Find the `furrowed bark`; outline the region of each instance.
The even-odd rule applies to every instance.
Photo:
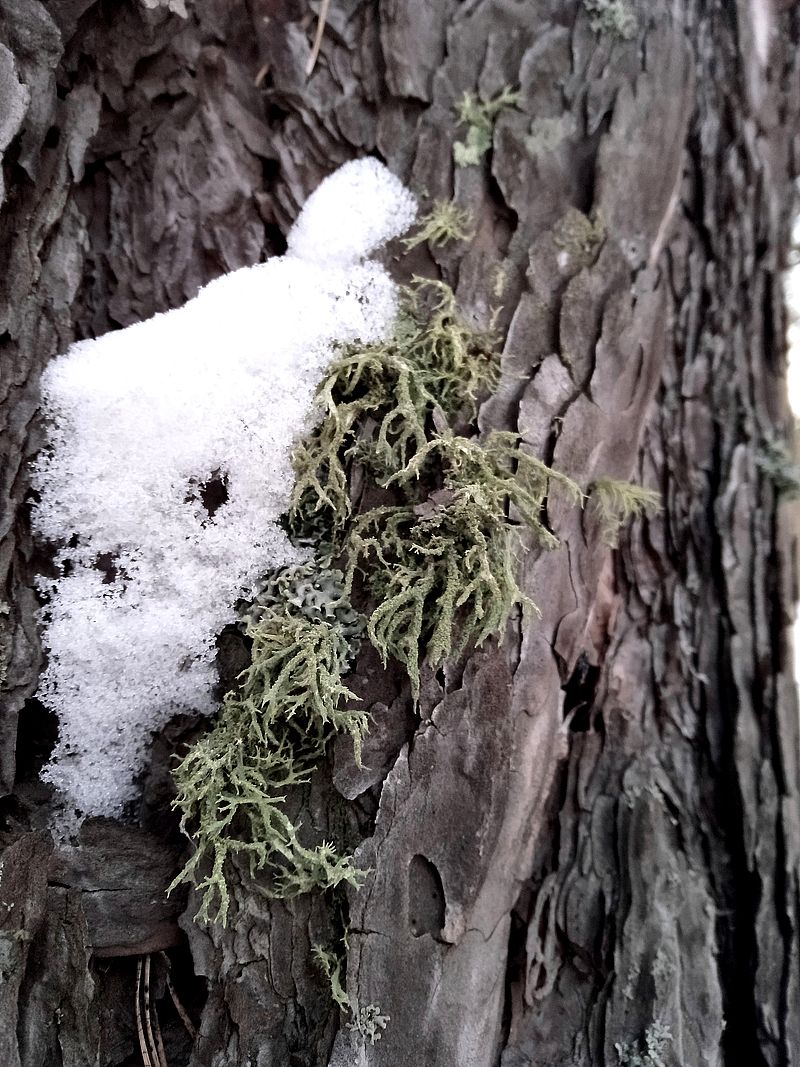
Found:
[[[789,631],[796,592],[796,507],[781,497],[758,461],[771,440],[792,435],[785,395],[785,316],[781,290],[800,140],[800,15],[789,4],[640,1],[633,38],[595,30],[583,4],[533,5],[507,0],[332,0],[313,74],[305,76],[318,11],[300,0],[197,0],[181,3],[0,0],[0,144],[5,199],[0,210],[0,575],[9,609],[0,740],[4,860],[0,882],[4,1064],[136,1063],[135,958],[154,958],[154,986],[170,1065],[440,1065],[488,1067],[631,1065],[640,1043],[666,1026],[664,1063],[785,1067],[800,1060],[798,718]],[[348,995],[392,1017],[376,1045],[364,1040],[335,1009],[311,951],[338,931],[339,907],[325,895],[270,903],[243,874],[235,880],[233,920],[225,930],[194,925],[195,902],[162,898],[183,849],[169,810],[169,761],[196,724],[179,720],[155,742],[138,828],[95,820],[77,850],[54,848],[46,833],[49,795],[35,779],[55,727],[32,697],[41,660],[31,576],[46,564],[27,531],[25,462],[42,443],[35,419],[40,368],[68,344],[181,304],[211,277],[283,250],[285,233],[308,193],[343,160],[375,153],[428,204],[453,197],[475,217],[474,240],[391,260],[398,279],[419,271],[445,278],[472,319],[486,325],[497,307],[503,342],[503,381],[481,412],[481,428],[518,430],[529,450],[586,485],[599,476],[641,481],[662,493],[663,511],[604,546],[592,503],[577,513],[553,497],[546,515],[563,548],[523,555],[524,587],[540,608],[511,619],[504,638],[425,678],[419,719],[401,677],[364,652],[353,683],[376,719],[363,773],[342,744],[301,802],[304,824],[356,843],[370,874],[362,891],[349,893]],[[490,98],[508,85],[520,90],[519,105],[499,114],[490,151],[478,166],[454,167],[455,104],[466,90]],[[193,1038],[169,1003],[162,951],[172,960],[173,984],[199,1031]]]

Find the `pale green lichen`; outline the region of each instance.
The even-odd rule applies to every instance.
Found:
[[[647,1029],[643,1039],[634,1045],[627,1042],[619,1042],[615,1043],[619,1067],[667,1067],[665,1057],[673,1040],[670,1027],[656,1020]]]
[[[499,376],[499,363],[491,334],[468,325],[457,310],[453,291],[440,282],[417,279],[403,291],[400,312],[393,335],[388,341],[365,346],[347,346],[333,362],[317,393],[317,401],[324,415],[317,429],[295,449],[294,461],[296,478],[289,511],[290,526],[297,535],[319,519],[334,533],[342,530],[351,512],[348,469],[354,459],[365,462],[378,472],[391,472],[401,468],[427,443],[433,412],[439,409],[447,416],[458,414],[473,417],[479,396],[492,390]]]
[[[771,438],[756,452],[756,463],[761,470],[772,483],[779,494],[787,499],[795,499],[800,497],[800,466],[794,460],[788,446],[785,442],[775,438]]]
[[[467,127],[465,139],[454,143],[453,154],[456,165],[462,167],[478,164],[491,146],[494,127],[497,117],[502,110],[518,106],[520,94],[506,87],[495,96],[487,100],[481,100],[477,94],[466,92],[456,106],[458,123]]]
[[[382,1037],[382,1032],[386,1027],[391,1018],[389,1015],[384,1015],[380,1006],[375,1004],[371,1004],[354,1010],[354,1020],[347,1025],[350,1030],[358,1033],[365,1041],[369,1040],[372,1046]]]
[[[350,1010],[350,1004],[344,987],[342,983],[342,971],[345,965],[345,960],[320,945],[316,944],[312,946],[313,959],[328,981],[332,999],[344,1013],[349,1014]]]
[[[443,485],[417,504],[376,508],[356,518],[347,543],[349,560],[348,587],[358,567],[377,604],[368,620],[367,634],[386,662],[390,656],[407,667],[415,700],[419,694],[421,657],[434,668],[470,641],[477,645],[501,631],[515,604],[528,602],[516,583],[514,560],[515,527],[507,517],[509,503],[544,548],[554,548],[559,542],[542,521],[542,507],[552,484],[559,484],[576,503],[583,497],[578,485],[519,449],[519,437],[509,433],[491,433],[485,444],[447,432],[435,435],[408,464],[384,483],[406,485],[425,475],[428,467],[443,473]]]
[[[606,235],[605,219],[599,211],[592,219],[576,208],[571,208],[558,220],[553,229],[554,242],[569,258],[573,264],[580,266],[588,266],[594,261]]]
[[[414,698],[419,698],[421,661],[435,668],[453,654],[501,633],[516,604],[533,606],[516,583],[516,556],[521,530],[530,531],[541,548],[559,544],[547,523],[546,504],[552,492],[562,492],[576,506],[584,501],[578,484],[528,453],[515,433],[492,432],[483,440],[453,432],[475,417],[478,399],[496,385],[500,368],[491,333],[469,325],[458,312],[452,290],[442,283],[417,280],[404,292],[394,334],[385,342],[340,350],[318,392],[322,421],[295,453],[296,486],[287,525],[295,540],[319,548],[315,561],[267,575],[242,608],[242,623],[252,644],[252,661],[235,693],[227,694],[217,723],[183,758],[175,773],[182,828],[194,838],[195,851],[175,882],[194,881],[201,896],[200,920],[227,919],[231,862],[244,863],[267,896],[289,896],[346,882],[357,887],[365,874],[318,835],[303,832],[285,811],[288,791],[306,784],[335,733],[350,733],[358,759],[368,717],[347,707],[355,699],[343,683],[366,623],[349,601],[356,589],[367,605],[366,635],[385,660],[392,657],[407,669]],[[592,494],[604,531],[615,536],[623,519],[654,504],[654,495],[625,483],[599,480]],[[347,1000],[334,956],[322,948],[315,953],[340,1006]],[[356,1013],[355,1028],[375,1041],[387,1018],[373,1005]],[[353,516],[350,496],[353,483],[369,484],[381,503]]]
[[[341,681],[350,657],[349,645],[336,623],[308,618],[293,605],[286,604],[266,614],[247,632],[252,641],[251,664],[241,677],[239,690],[226,696],[219,719],[209,732],[190,748],[174,772],[178,793],[173,805],[181,811],[181,828],[192,836],[195,851],[171,888],[183,881],[195,882],[202,899],[197,921],[212,921],[211,908],[217,906],[213,920],[225,923],[229,907],[228,864],[234,856],[246,861],[252,876],[267,871],[271,877],[259,887],[267,896],[284,897],[346,882],[358,886],[364,876],[347,857],[338,856],[332,843],[306,844],[301,840],[300,827],[287,816],[284,805],[288,789],[307,783],[329,740],[338,732],[350,733],[358,756],[367,724],[366,713],[342,708],[341,703],[356,699]]]
[[[635,36],[637,28],[637,20],[635,12],[629,0],[583,0],[584,6],[587,13],[592,31],[598,34],[605,34],[616,37],[622,40],[630,40]]]
[[[632,483],[610,479],[598,479],[591,486],[589,500],[599,517],[601,526],[601,535],[605,543],[611,547],[617,547],[620,530],[626,522],[643,514],[655,512],[661,509],[660,495],[656,492]]]
[[[436,248],[450,241],[467,241],[473,236],[474,224],[471,213],[466,209],[459,207],[454,201],[437,201],[426,216],[420,219],[415,233],[402,241],[408,251],[426,242],[432,248]]]
[[[358,639],[364,632],[365,618],[353,608],[346,596],[343,571],[329,566],[321,566],[317,559],[304,564],[285,567],[272,572],[256,584],[248,599],[239,610],[240,628],[246,631],[256,626],[261,622],[289,609],[314,622],[329,622],[347,640],[350,656],[357,650]]]

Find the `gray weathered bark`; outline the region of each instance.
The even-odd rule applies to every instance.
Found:
[[[8,604],[0,743],[3,831],[0,889],[0,1063],[29,1066],[139,1063],[134,1016],[136,960],[150,954],[169,1065],[610,1065],[637,1062],[625,1049],[668,1025],[665,1064],[785,1067],[800,1062],[798,716],[788,632],[796,592],[794,516],[756,461],[768,440],[788,433],[781,282],[800,139],[800,12],[794,3],[639,0],[633,39],[593,30],[583,4],[480,0],[332,0],[316,70],[305,77],[317,8],[298,0],[188,0],[186,19],[158,0],[0,0],[0,142],[4,201],[0,215],[0,575]],[[42,565],[25,525],[26,460],[41,442],[35,423],[39,371],[74,338],[98,334],[184,302],[210,277],[277,252],[304,196],[342,160],[376,152],[426,201],[454,196],[478,221],[474,241],[394,267],[441,274],[479,322],[502,303],[503,383],[481,413],[481,426],[518,429],[535,453],[586,484],[597,476],[641,479],[663,493],[663,514],[624,535],[616,552],[601,545],[593,515],[549,509],[562,550],[524,558],[524,580],[543,617],[511,620],[505,640],[426,680],[419,721],[400,679],[364,653],[355,679],[377,719],[364,775],[341,747],[304,801],[307,821],[364,842],[358,855],[374,872],[349,902],[348,994],[392,1016],[379,1044],[363,1043],[333,1008],[310,947],[332,940],[341,916],[324,895],[271,905],[242,877],[230,928],[203,930],[192,924],[193,902],[162,899],[182,846],[169,813],[169,758],[195,725],[179,720],[156,742],[138,828],[95,820],[76,849],[55,849],[46,831],[48,794],[35,779],[55,727],[33,697],[40,662],[31,574]],[[453,168],[454,102],[466,89],[490,96],[508,84],[521,88],[520,106],[499,116],[492,149],[480,166]],[[173,983],[200,1032],[192,1039],[165,997],[164,955],[172,960]],[[603,222],[602,241],[583,232],[589,215]]]

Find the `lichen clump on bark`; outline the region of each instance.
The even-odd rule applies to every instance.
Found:
[[[225,923],[229,907],[226,866],[233,857],[245,858],[252,876],[269,868],[272,877],[262,885],[268,896],[285,897],[347,881],[359,885],[362,874],[327,841],[313,847],[304,846],[284,806],[286,789],[305,783],[324,753],[328,740],[338,732],[350,733],[358,755],[367,726],[366,714],[346,708],[355,698],[341,680],[350,663],[351,646],[337,618],[322,618],[287,598],[283,603],[265,607],[246,632],[252,640],[251,663],[241,677],[238,690],[226,696],[220,716],[213,728],[188,751],[174,772],[178,793],[175,803],[182,813],[181,828],[191,832],[195,851],[174,884],[194,880],[204,862],[210,870],[196,883],[202,899],[198,920],[211,920],[211,907],[216,904],[215,920]]]
[[[660,509],[660,498],[659,493],[631,483],[610,479],[598,479],[591,485],[590,500],[600,519],[602,540],[610,547],[617,547],[619,534],[624,524],[633,518]]]
[[[456,106],[456,112],[459,125],[466,126],[465,140],[455,142],[453,148],[453,158],[457,166],[462,167],[478,164],[491,147],[495,122],[498,116],[504,109],[516,107],[520,100],[520,93],[506,87],[489,100],[483,100],[475,93],[465,92]]]
[[[584,7],[589,17],[591,29],[598,34],[607,34],[625,41],[630,40],[635,36],[637,28],[637,20],[634,8],[628,0],[584,0]]]
[[[317,562],[267,577],[243,613],[253,645],[252,661],[237,692],[228,695],[215,728],[186,754],[176,773],[183,828],[195,838],[196,850],[179,879],[196,880],[203,870],[201,919],[226,917],[229,905],[227,866],[232,857],[245,858],[253,875],[269,871],[263,893],[285,896],[347,882],[358,887],[363,874],[326,842],[311,846],[285,811],[286,792],[306,782],[335,733],[350,733],[358,757],[368,720],[363,712],[348,710],[354,698],[343,682],[362,631],[386,662],[391,658],[406,667],[415,703],[420,696],[422,663],[434,670],[451,656],[502,632],[516,604],[536,609],[515,580],[517,547],[522,530],[545,550],[560,543],[546,523],[545,504],[554,491],[580,506],[585,496],[574,481],[527,452],[517,434],[494,431],[481,440],[474,428],[478,404],[498,383],[499,361],[492,330],[473,327],[458,310],[452,290],[442,282],[417,279],[402,292],[395,327],[388,339],[340,346],[316,394],[321,417],[315,429],[297,444],[294,456],[295,481],[286,524],[295,545],[314,547]],[[592,491],[606,533],[652,504],[651,494],[622,483],[598,481]],[[356,488],[367,485],[371,508],[357,507]]]
[[[498,381],[499,365],[490,333],[469,327],[457,311],[453,291],[440,282],[418,279],[403,291],[393,337],[375,344],[343,346],[318,389],[318,401],[324,414],[319,427],[295,449],[295,483],[289,513],[291,526],[296,535],[319,527],[341,532],[351,512],[348,472],[355,460],[369,469],[378,480],[402,470],[427,445],[435,410],[445,419],[459,412],[471,420],[481,389],[488,394]]]
[[[420,219],[416,231],[402,242],[407,251],[426,243],[433,249],[452,241],[464,241],[471,238],[473,231],[473,220],[469,211],[460,207],[454,201],[436,201],[429,213]]]
[[[376,508],[355,519],[348,544],[349,581],[359,566],[377,605],[369,618],[367,635],[386,661],[390,656],[407,667],[415,700],[419,694],[421,654],[433,669],[470,642],[479,645],[488,637],[501,631],[515,604],[531,602],[521,592],[515,578],[514,543],[517,527],[508,519],[508,507],[512,504],[524,525],[535,534],[541,547],[554,548],[559,542],[541,521],[542,506],[552,484],[559,484],[576,503],[583,497],[577,484],[520,450],[518,435],[494,431],[484,443],[446,431],[434,434],[405,467],[385,479],[384,486],[400,485],[407,491],[440,479],[443,486],[406,505]]]

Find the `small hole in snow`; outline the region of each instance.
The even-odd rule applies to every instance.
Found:
[[[220,476],[219,472],[215,472],[205,483],[201,484],[199,491],[200,499],[209,516],[213,517],[216,512],[228,499],[227,476]]]
[[[118,569],[116,565],[117,556],[110,552],[97,554],[95,561],[95,568],[103,573],[102,584],[112,584],[116,580],[118,573]]]
[[[201,482],[195,478],[190,481],[189,488],[185,501],[190,502],[199,500],[209,517],[213,518],[216,513],[228,500],[228,476],[217,470],[212,472],[206,480]]]

